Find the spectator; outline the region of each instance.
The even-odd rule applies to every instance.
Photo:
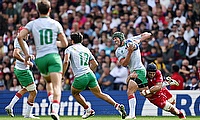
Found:
[[[186,53],[187,46],[187,42],[185,41],[183,37],[178,37],[176,42],[173,48],[174,48],[175,52],[175,56],[174,56],[176,64],[180,67],[181,65],[182,60],[186,57],[185,53]]]
[[[163,61],[166,66],[167,70],[170,71],[171,71],[171,67],[174,62],[174,49],[170,46],[169,41],[168,37],[167,39],[166,37],[164,40],[164,46],[162,48]]]
[[[187,42],[189,44],[191,37],[195,36],[194,35],[194,31],[192,30],[190,25],[188,25],[187,24],[186,29],[183,36],[184,38]]]
[[[86,0],[81,0],[80,5],[76,7],[76,12],[81,11],[85,13],[85,14],[89,14],[90,12],[90,6],[86,4]]]
[[[4,77],[4,75],[2,71],[0,71],[0,91],[7,89],[6,88]]]
[[[18,81],[15,77],[12,81],[11,86],[9,89],[11,91],[19,91],[21,88],[21,86],[20,86]]]
[[[159,54],[154,62],[155,62],[156,65],[158,70],[159,70],[163,73],[162,74],[166,76],[167,75],[169,75],[169,72],[166,67],[163,61],[163,57],[162,54]]]
[[[14,3],[10,2],[9,1],[8,6],[6,10],[6,18],[8,19],[9,18],[13,18],[14,23],[16,23],[17,22],[18,14],[16,9],[14,9],[13,4]]]
[[[179,84],[179,86],[175,86],[175,85],[170,86],[170,90],[183,90],[184,88],[184,81],[183,77],[179,74],[179,66],[177,65],[172,65],[172,73],[171,77],[172,79],[177,80],[177,81]]]
[[[198,77],[192,77],[191,81],[191,85],[190,83],[188,86],[186,86],[185,90],[197,90],[198,88],[198,82],[199,82],[197,78]]]
[[[105,91],[109,91],[114,89],[114,83],[113,85],[114,79],[115,78],[111,75],[110,74],[110,70],[109,66],[104,66],[103,71],[103,73],[98,81],[100,85],[102,90]]]
[[[197,61],[198,50],[199,52],[198,48],[195,38],[192,37],[189,42],[189,46],[188,44],[186,51],[186,56],[189,61],[190,66],[191,65],[195,65]]]
[[[121,66],[119,62],[117,60],[117,66],[112,69],[110,73],[110,75],[111,75],[115,78],[114,83],[114,90],[126,90],[127,89],[126,86],[127,82],[126,84],[126,79],[128,76],[128,69],[125,67]]]
[[[4,37],[0,36],[0,54],[1,54],[5,56],[8,52],[8,48],[5,44],[4,46],[3,39],[3,38]]]

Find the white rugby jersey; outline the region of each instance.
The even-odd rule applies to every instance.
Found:
[[[58,53],[58,49],[56,43],[58,34],[64,31],[60,23],[59,22],[54,20],[49,17],[45,17],[43,19],[42,17],[28,23],[25,27],[26,28],[32,33],[34,37],[34,41],[36,46],[36,58],[42,57],[50,53]]]
[[[89,61],[93,59],[94,59],[94,57],[88,48],[85,47],[80,43],[76,44],[75,44],[69,47],[65,50],[65,54],[70,54],[70,64],[72,68],[72,70],[75,76],[80,76],[89,72],[93,72],[92,71],[90,68]]]
[[[131,40],[134,42],[132,43],[136,45],[136,46],[135,50],[132,52],[130,61],[128,65],[129,68],[132,73],[134,70],[146,69],[145,68],[143,64],[141,59],[141,55],[139,45],[136,41],[142,38],[137,36],[136,37],[132,37],[127,39],[127,40]],[[118,47],[115,53],[117,58],[118,58],[119,62],[123,57],[124,59],[127,55],[128,51],[125,45],[121,47]]]
[[[25,65],[24,62],[22,62],[16,59],[16,61],[15,68],[20,70],[24,70],[29,69],[29,65]],[[20,49],[22,51],[19,53],[24,59],[25,57],[25,56],[20,46],[17,37],[14,41],[14,48]],[[25,47],[25,48],[29,54],[29,48],[26,42],[24,40],[23,43]]]

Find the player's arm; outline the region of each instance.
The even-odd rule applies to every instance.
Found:
[[[26,50],[23,42],[23,38],[25,38],[25,36],[30,32],[26,29],[25,29],[21,30],[21,31],[17,37],[18,41],[19,44],[25,56],[29,55],[28,54],[28,51]]]
[[[13,53],[13,57],[18,60],[22,62],[26,61],[25,60],[20,54],[21,50],[17,48],[15,48]]]
[[[68,46],[68,42],[66,37],[64,33],[62,31],[59,35],[58,33],[58,40],[60,41],[56,41],[56,45],[61,48],[66,48]]]
[[[15,48],[13,53],[13,57],[18,60],[22,62],[25,62],[25,60],[20,54],[21,50],[17,48]],[[29,66],[33,67],[33,63],[31,61],[27,61],[27,65],[31,65]]]
[[[68,46],[68,42],[63,30],[63,29],[60,23],[58,21],[56,24],[58,28],[58,34],[59,32],[58,36],[58,40],[60,41],[56,41],[56,44],[58,47],[65,48]]]
[[[137,36],[132,37],[131,39],[132,39],[137,43],[139,43],[150,38],[152,34],[147,32],[145,32]]]
[[[95,70],[98,65],[97,61],[94,59],[93,59],[89,61],[90,63],[90,68],[93,72]]]
[[[149,89],[146,89],[141,91],[141,95],[145,96],[146,98],[148,95],[155,94],[158,90],[159,92],[162,88],[162,82],[157,82],[157,84],[153,86]]]
[[[68,53],[66,53],[64,57],[63,66],[63,78],[64,76],[66,71],[69,64],[69,62],[70,54]]]
[[[120,61],[119,61],[122,66],[127,66],[129,64],[131,57],[131,55],[135,48],[135,45],[130,45],[127,49],[128,51],[127,56],[124,58],[120,59]]]

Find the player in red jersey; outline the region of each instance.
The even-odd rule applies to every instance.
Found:
[[[163,77],[160,70],[157,70],[156,65],[152,63],[149,63],[147,67],[147,75],[146,77],[148,81],[148,85],[149,89],[144,90],[141,92],[141,96],[142,95],[145,97],[152,103],[158,107],[173,114],[178,116],[181,119],[186,119],[185,115],[181,112],[182,111],[178,109],[173,105],[175,104],[175,100],[172,95],[169,91],[165,86],[163,83]],[[132,73],[131,75],[130,73],[130,78],[135,78],[137,76],[136,73]],[[167,78],[168,80],[171,78]]]

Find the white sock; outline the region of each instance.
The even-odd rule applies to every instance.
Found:
[[[20,98],[19,97],[15,95],[12,99],[9,105],[8,106],[12,108],[13,108],[13,107],[15,104]]]
[[[26,116],[30,116],[33,106],[33,103],[31,103],[27,101],[27,107],[26,112]]]
[[[58,114],[59,108],[59,103],[52,103],[52,108],[53,112]]]
[[[129,107],[130,111],[129,112],[129,116],[134,117],[135,117],[136,101],[136,99],[134,95],[130,95],[132,96],[129,96],[128,100],[129,98],[128,102],[129,100]]]

